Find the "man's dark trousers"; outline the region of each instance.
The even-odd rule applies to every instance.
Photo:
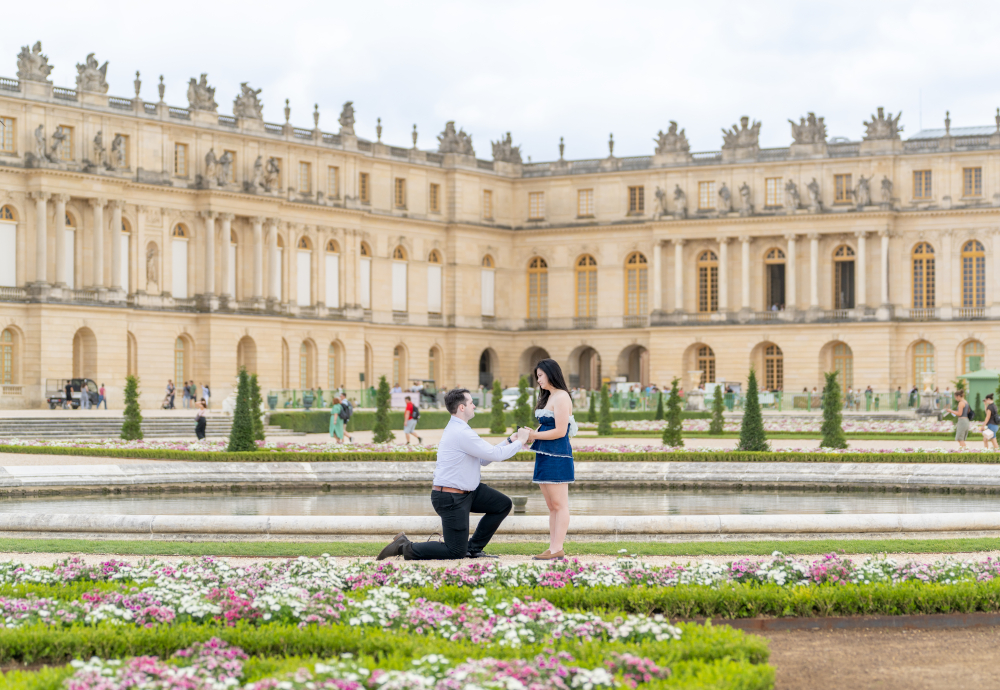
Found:
[[[404,551],[404,558],[418,560],[439,560],[464,558],[467,552],[474,553],[483,550],[512,508],[512,501],[508,496],[481,483],[474,491],[464,494],[436,491],[431,491],[431,502],[442,521],[444,542],[422,542],[409,544]],[[469,513],[484,513],[471,539],[469,539]]]

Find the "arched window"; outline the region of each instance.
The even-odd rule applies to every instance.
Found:
[[[393,351],[393,386],[406,387],[406,364],[405,349],[401,346],[396,346]]]
[[[312,295],[312,244],[309,238],[303,234],[299,239],[296,245],[296,303],[300,306],[309,306],[313,304]]]
[[[362,242],[360,246],[360,255],[363,257],[371,257],[371,250],[366,242]]]
[[[935,307],[935,260],[933,247],[928,242],[920,242],[914,248],[912,254],[912,307],[916,309],[931,308]]]
[[[785,304],[785,281],[786,259],[784,251],[779,248],[771,248],[766,252],[764,257],[766,282],[765,291],[765,309],[770,310],[775,309],[783,309]]]
[[[170,289],[174,298],[186,299],[188,295],[188,241],[191,235],[184,224],[178,224],[173,228],[171,242],[171,278]]]
[[[324,259],[325,265],[325,303],[328,308],[335,309],[340,308],[339,289],[339,273],[340,255],[339,246],[335,240],[331,239],[326,246],[326,251]]]
[[[13,332],[9,329],[4,329],[0,334],[0,383],[7,384],[12,384],[17,383],[15,371],[16,362],[15,341]]]
[[[576,317],[592,317],[597,315],[597,278],[596,261],[591,255],[584,255],[577,260],[575,269],[576,281]]]
[[[12,208],[8,205],[4,205],[0,210],[0,221],[14,221],[15,217]]]
[[[359,289],[360,293],[359,297],[362,309],[371,309],[371,263],[372,257],[371,250],[367,243],[362,242],[360,246],[359,275]]]
[[[698,346],[697,353],[697,369],[701,371],[700,384],[702,386],[706,383],[715,382],[716,369],[715,356],[714,351],[707,345]]]
[[[853,309],[855,305],[855,252],[850,246],[840,245],[834,252],[834,309]]]
[[[442,303],[442,260],[440,252],[435,249],[430,252],[428,257],[427,278],[427,312],[433,314],[440,314]]]
[[[495,316],[495,263],[493,257],[487,254],[483,258],[481,264],[481,316],[491,317]]]
[[[529,321],[547,318],[548,297],[547,286],[547,263],[542,257],[535,257],[530,260],[528,270],[528,283],[527,287],[528,301],[527,309]]]
[[[718,261],[717,256],[712,250],[705,250],[699,255],[697,263],[698,273],[698,282],[699,312],[705,313],[718,311]]]
[[[970,240],[963,245],[962,252],[962,271],[963,307],[985,307],[985,250],[983,244],[976,240]]]
[[[392,259],[392,293],[392,310],[398,312],[404,312],[408,311],[408,291],[407,287],[408,273],[407,253],[402,246],[398,246],[393,250]]]
[[[0,206],[0,286],[17,287],[17,231],[16,218],[11,205]]]
[[[920,341],[914,346],[913,353],[913,362],[914,380],[915,384],[920,385],[922,381],[922,374],[926,373],[932,373],[935,371],[934,348],[932,344],[926,341]]]
[[[838,374],[838,378],[842,392],[846,392],[848,388],[853,387],[853,354],[849,346],[843,343],[839,343],[834,346],[833,353],[833,368]]]
[[[299,387],[302,389],[309,389],[314,387],[313,374],[314,368],[312,362],[312,352],[309,343],[304,342],[300,344],[299,361]]]
[[[625,264],[625,316],[646,316],[648,312],[648,266],[646,257],[641,252],[632,252],[626,257]]]
[[[776,345],[771,344],[765,347],[764,355],[765,381],[764,379],[765,388],[770,391],[779,391],[783,390],[783,354],[781,349]]]
[[[983,362],[985,354],[985,347],[983,343],[979,341],[969,341],[963,345],[962,362],[962,374],[978,371],[983,368]]]
[[[187,354],[187,344],[185,338],[179,337],[175,339],[174,356],[174,382],[175,386],[181,386],[184,381],[188,380],[189,364]]]

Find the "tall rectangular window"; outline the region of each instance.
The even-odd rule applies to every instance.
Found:
[[[781,194],[781,178],[766,178],[765,183],[765,206],[774,207],[782,205]]]
[[[361,172],[363,173],[359,173],[359,182],[358,197],[362,203],[370,203],[369,173]]]
[[[403,178],[395,178],[394,183],[394,206],[401,209],[406,208],[406,180]]]
[[[431,213],[440,213],[441,204],[440,203],[440,184],[432,183],[429,186],[429,208]]]
[[[339,167],[333,166],[328,166],[327,195],[333,198],[340,198],[339,185]]]
[[[311,163],[302,161],[300,161],[298,175],[298,191],[301,193],[308,194],[312,192],[311,181]]]
[[[492,190],[483,190],[483,218],[485,219],[492,220],[494,216],[493,203],[493,194]]]
[[[963,197],[978,197],[982,196],[982,167],[975,167],[973,168],[963,168]]]
[[[644,186],[631,186],[628,188],[629,202],[629,214],[640,214],[644,213]]]
[[[62,161],[63,160],[69,161],[73,160],[74,131],[72,126],[61,125],[57,127],[57,132],[61,133],[64,137],[60,151]]]
[[[236,180],[236,151],[230,150],[224,150],[224,156],[228,153],[230,164],[226,173],[225,182],[228,184],[234,184]]]
[[[542,220],[545,216],[545,203],[544,192],[530,192],[528,196],[528,220]]]
[[[582,189],[578,191],[578,217],[594,217],[594,189]]]
[[[8,154],[12,154],[16,153],[16,132],[15,128],[16,122],[14,118],[6,117],[0,117],[0,152]]]
[[[835,190],[834,199],[834,203],[850,203],[852,199],[852,174],[839,174],[834,176]]]
[[[706,182],[699,182],[698,188],[699,192],[698,197],[698,210],[710,210],[715,208],[715,181],[708,181]]]
[[[188,148],[187,144],[179,143],[175,143],[174,156],[174,175],[178,177],[188,177]]]
[[[932,179],[930,170],[913,171],[913,198],[917,200],[928,200],[932,198]]]

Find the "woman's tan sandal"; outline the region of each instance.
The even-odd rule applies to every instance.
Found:
[[[537,555],[533,557],[533,560],[550,560],[565,559],[564,550],[560,550],[552,554],[548,548],[541,554]]]

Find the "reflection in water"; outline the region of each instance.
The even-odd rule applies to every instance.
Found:
[[[975,495],[865,492],[849,493],[823,493],[788,491],[746,492],[727,490],[691,490],[591,488],[581,487],[570,491],[570,513],[578,515],[664,515],[725,514],[758,515],[764,514],[921,513],[987,512],[1000,510],[1000,496]],[[245,515],[352,515],[357,516],[434,515],[427,489],[388,487],[384,489],[341,489],[317,493],[299,491],[186,493],[169,493],[89,497],[82,495],[59,497],[0,499],[0,512],[27,512],[81,514]],[[528,496],[526,515],[547,515],[544,500],[538,490],[521,488],[506,493]]]

